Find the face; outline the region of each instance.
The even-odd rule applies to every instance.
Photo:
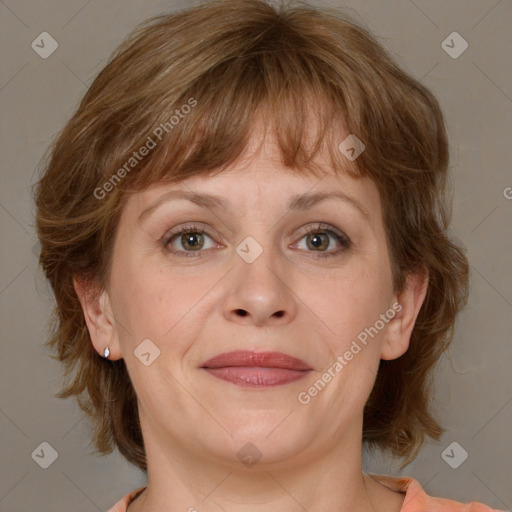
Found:
[[[394,294],[379,195],[372,180],[326,171],[323,178],[300,176],[281,165],[276,146],[268,141],[259,152],[243,159],[218,176],[194,177],[178,184],[160,184],[130,196],[123,210],[115,240],[110,287],[101,304],[112,325],[112,338],[105,334],[92,337],[100,354],[106,345],[111,346],[111,359],[124,358],[137,395],[145,442],[172,449],[178,446],[189,452],[239,463],[236,453],[249,442],[256,446],[263,462],[295,463],[338,444],[346,436],[360,436],[363,408],[374,382],[380,358],[397,358],[408,347],[393,334],[399,315]],[[178,197],[177,193],[216,196],[210,203]],[[335,194],[322,200],[306,199],[317,194]]]

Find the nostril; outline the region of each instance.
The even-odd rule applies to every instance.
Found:
[[[240,315],[241,316],[246,316],[247,314],[247,312],[246,311],[242,309],[238,309],[237,311],[236,309],[236,313]]]
[[[281,311],[276,312],[274,315],[279,318],[281,318],[284,314],[284,313],[281,309]]]

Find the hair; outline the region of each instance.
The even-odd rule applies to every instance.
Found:
[[[73,115],[48,149],[35,193],[36,225],[41,247],[40,264],[52,288],[56,303],[47,344],[72,378],[56,396],[60,398],[75,397],[93,425],[93,441],[98,453],[109,454],[116,446],[123,456],[142,470],[148,470],[135,393],[124,360],[107,361],[94,350],[73,281],[76,277],[87,282],[92,294],[108,288],[113,245],[120,214],[128,196],[157,183],[177,183],[193,176],[220,173],[239,158],[248,144],[257,119],[264,117],[277,139],[283,163],[292,172],[322,176],[316,163],[317,154],[326,156],[332,168],[356,177],[369,176],[379,190],[395,294],[404,289],[408,273],[428,274],[428,288],[405,354],[395,360],[381,361],[376,380],[363,412],[363,443],[406,459],[403,467],[415,458],[426,435],[438,440],[443,431],[432,412],[432,368],[452,340],[456,314],[466,305],[468,293],[468,261],[455,239],[448,232],[451,216],[451,198],[448,183],[449,149],[442,111],[434,95],[423,85],[400,68],[371,32],[343,12],[302,5],[274,6],[261,0],[223,0],[208,2],[184,11],[160,14],[144,21],[120,44],[87,91]],[[354,161],[344,156],[338,146],[347,134],[354,134],[366,147]]]

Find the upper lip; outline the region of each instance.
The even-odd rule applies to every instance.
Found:
[[[280,352],[257,352],[246,350],[240,350],[220,354],[210,359],[203,363],[202,368],[209,368],[238,367],[266,367],[296,370],[311,370],[312,368],[303,361],[296,358]]]

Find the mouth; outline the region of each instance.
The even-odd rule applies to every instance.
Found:
[[[244,387],[253,387],[258,388],[282,385],[296,381],[305,377],[313,369],[303,361],[283,353],[277,352],[234,351],[228,353],[224,353],[214,357],[205,362],[201,367],[211,375],[222,380]]]

